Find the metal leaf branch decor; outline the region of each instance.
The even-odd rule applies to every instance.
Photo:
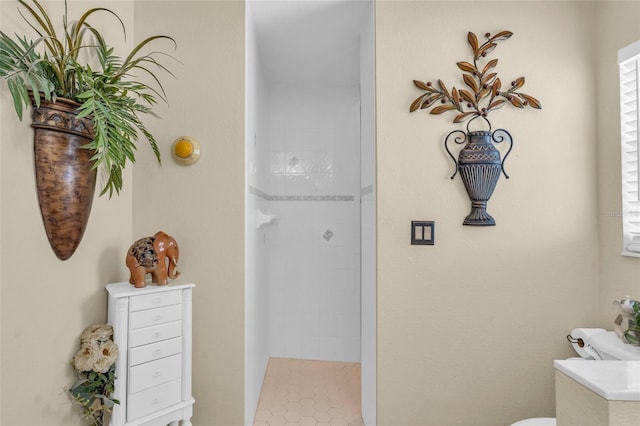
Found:
[[[457,89],[453,86],[450,92],[442,81],[438,79],[438,88],[430,82],[425,83],[418,80],[413,81],[416,86],[426,92],[413,101],[410,108],[411,112],[421,109],[428,109],[432,107],[430,113],[436,115],[455,110],[459,113],[454,117],[453,122],[458,123],[477,117],[486,117],[490,112],[498,109],[508,103],[518,108],[530,107],[540,109],[542,104],[535,98],[529,95],[518,91],[525,84],[525,76],[519,77],[512,81],[508,89],[502,90],[502,82],[494,70],[498,63],[498,59],[492,59],[483,66],[477,62],[483,59],[497,47],[497,42],[508,39],[514,34],[509,31],[502,31],[492,36],[489,32],[485,34],[487,41],[480,45],[477,37],[473,32],[469,32],[467,38],[473,52],[473,63],[462,61],[457,63],[458,68],[463,71],[463,80],[468,89]]]
[[[473,31],[468,33],[467,39],[473,53],[473,63],[464,61],[456,62],[461,72],[465,87],[460,89],[453,87],[449,90],[443,81],[438,79],[436,85],[429,81],[413,80],[414,85],[425,92],[411,103],[409,111],[428,110],[433,115],[438,115],[448,111],[456,111],[453,123],[462,123],[467,121],[467,131],[455,130],[449,133],[444,141],[445,147],[455,164],[456,170],[451,179],[459,172],[472,203],[470,214],[464,220],[463,225],[486,226],[495,225],[495,221],[485,210],[501,172],[508,178],[504,170],[504,161],[513,147],[513,142],[510,133],[502,128],[491,132],[491,124],[487,117],[489,113],[509,104],[519,109],[530,108],[541,109],[541,102],[534,97],[520,91],[526,81],[524,76],[516,78],[504,90],[502,82],[495,71],[499,59],[492,59],[483,64],[485,59],[497,46],[498,42],[509,39],[514,33],[507,31],[501,31],[493,35],[489,33],[485,34],[486,41],[481,45]],[[469,123],[481,117],[489,127],[488,131],[469,131]],[[449,149],[447,143],[451,137],[456,144],[466,144],[460,152],[457,160]],[[491,142],[500,143],[509,140],[510,147],[501,161],[499,152]]]

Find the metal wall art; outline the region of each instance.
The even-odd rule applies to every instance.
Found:
[[[463,225],[484,226],[495,226],[495,221],[486,211],[487,203],[493,192],[501,173],[508,177],[504,170],[504,161],[512,149],[513,143],[510,133],[502,128],[491,132],[491,124],[487,118],[488,114],[508,104],[521,109],[527,107],[541,109],[541,103],[535,98],[520,91],[525,82],[525,77],[519,77],[512,81],[508,87],[503,89],[501,80],[495,71],[499,59],[492,59],[484,64],[480,63],[497,47],[497,42],[509,39],[514,34],[509,31],[501,31],[493,35],[489,33],[485,34],[486,41],[481,45],[473,31],[468,33],[467,38],[473,54],[473,63],[462,61],[456,64],[462,72],[463,81],[466,87],[461,89],[454,87],[450,90],[439,78],[436,85],[429,81],[425,82],[414,79],[414,85],[425,92],[411,103],[410,113],[420,109],[429,110],[430,114],[438,115],[448,111],[455,111],[454,123],[467,122],[466,132],[457,129],[449,133],[444,141],[445,147],[455,164],[456,170],[451,179],[459,172],[471,201],[471,211],[464,221]],[[488,130],[469,131],[469,123],[481,117],[488,126]],[[452,154],[447,144],[450,138],[457,144],[465,144],[457,158]],[[503,159],[500,158],[500,153],[492,144],[509,141],[509,148]]]

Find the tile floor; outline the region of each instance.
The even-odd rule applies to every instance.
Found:
[[[361,397],[360,392],[361,374],[360,363],[335,362],[281,358],[270,358],[265,375],[253,426],[364,426],[361,416]]]

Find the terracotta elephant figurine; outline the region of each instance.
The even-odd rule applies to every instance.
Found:
[[[128,251],[126,258],[126,265],[130,271],[130,278],[129,282],[137,288],[141,288],[146,286],[145,280],[146,274],[151,274],[152,278],[152,282],[162,286],[168,284],[168,278],[175,279],[181,274],[177,269],[177,265],[179,257],[179,248],[174,238],[159,230],[154,236],[142,238],[134,242]]]

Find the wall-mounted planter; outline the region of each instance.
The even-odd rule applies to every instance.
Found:
[[[159,57],[167,57],[163,50],[151,48],[151,44],[167,42],[176,47],[175,39],[164,35],[153,35],[142,40],[122,59],[93,23],[96,13],[114,18],[124,34],[125,23],[115,12],[104,7],[91,7],[80,14],[77,20],[67,16],[67,0],[64,1],[64,11],[57,26],[40,0],[19,0],[18,13],[36,39],[31,41],[29,34],[11,36],[0,30],[0,76],[6,81],[17,116],[22,121],[24,111],[33,106],[33,120],[36,182],[41,213],[50,244],[58,258],[66,260],[73,254],[82,239],[91,209],[95,187],[97,167],[104,171],[105,185],[100,194],[119,194],[123,184],[123,172],[128,162],[135,163],[136,143],[141,135],[147,140],[158,161],[160,153],[155,139],[142,120],[148,114],[156,116],[152,109],[159,99],[166,101],[165,93],[157,73],[170,72],[162,63]]]
[[[55,103],[41,100],[40,107],[33,108],[32,125],[34,132],[34,156],[37,191],[41,214],[49,242],[57,257],[62,260],[68,259],[76,250],[84,234],[93,202],[96,180],[96,171],[91,160],[94,151],[82,148],[93,140],[92,123],[88,118],[78,119],[76,110],[80,104],[67,99],[58,98]]]

